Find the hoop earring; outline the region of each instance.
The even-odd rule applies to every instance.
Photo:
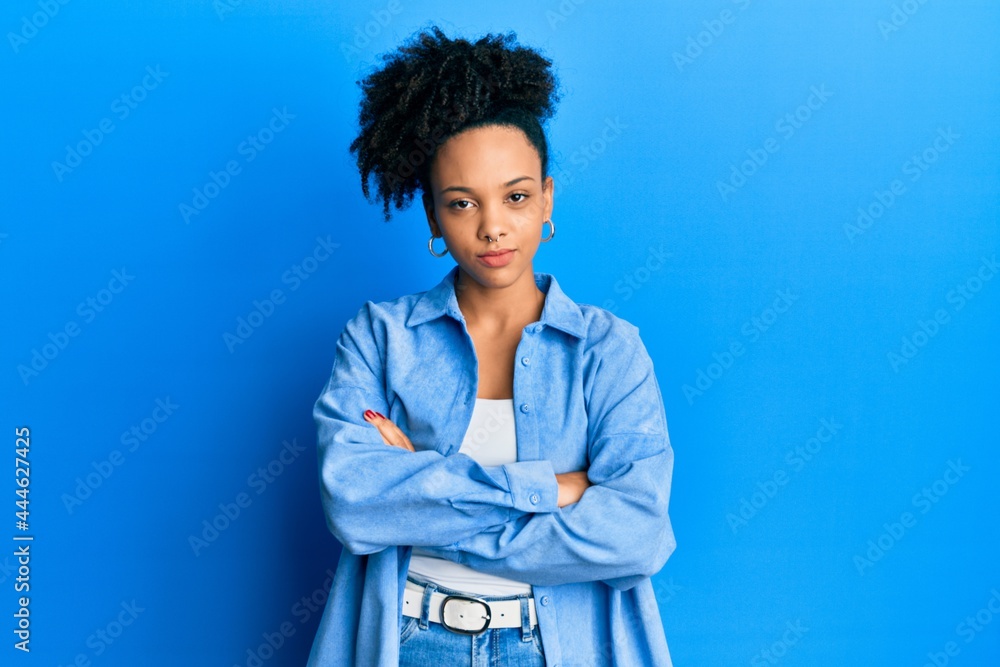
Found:
[[[434,251],[433,246],[433,242],[437,237],[432,236],[429,240],[428,245],[429,252],[436,257],[442,257],[449,252],[447,247],[445,247],[444,251],[439,254]]]
[[[555,233],[555,228],[554,224],[551,220],[547,220],[543,222],[543,228],[546,223],[550,224],[551,229],[551,233],[546,237],[541,239],[541,242],[548,242],[554,237]]]

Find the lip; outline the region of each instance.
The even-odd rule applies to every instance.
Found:
[[[481,263],[492,268],[497,268],[505,266],[513,260],[514,251],[510,249],[500,249],[502,250],[491,251],[477,256]]]

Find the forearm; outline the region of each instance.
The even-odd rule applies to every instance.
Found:
[[[372,553],[393,545],[426,546],[447,545],[508,522],[528,512],[548,512],[557,509],[558,486],[548,461],[522,462],[496,467],[483,467],[464,454],[445,457],[434,451],[409,452],[379,445],[351,447],[355,452],[344,455],[344,446],[329,448],[321,460],[321,487],[323,504],[331,531],[354,554]]]
[[[672,552],[675,544],[667,512],[669,488],[658,481],[669,478],[673,453],[668,449],[659,454],[636,462],[628,475],[589,488],[578,502],[556,512],[521,516],[435,550],[435,554],[484,572],[544,585],[600,580],[620,588],[627,588],[658,571]]]

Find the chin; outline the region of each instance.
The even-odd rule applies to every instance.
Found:
[[[463,267],[466,273],[474,280],[481,285],[489,287],[505,287],[511,284],[523,273],[524,267],[520,266],[516,261],[504,267],[494,269],[478,266],[472,267],[471,271],[468,267]]]

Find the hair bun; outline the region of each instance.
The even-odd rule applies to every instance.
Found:
[[[383,66],[359,82],[363,92],[359,113],[360,134],[351,142],[350,150],[356,154],[364,195],[370,200],[369,179],[375,177],[378,198],[383,201],[385,218],[388,222],[390,204],[401,210],[409,205],[417,188],[426,188],[430,164],[438,145],[461,129],[499,119],[522,128],[541,155],[544,173],[547,167],[547,146],[540,125],[552,116],[559,97],[551,61],[533,49],[517,45],[515,33],[485,35],[474,42],[461,38],[449,39],[436,25],[428,31],[419,32],[396,51],[383,56]]]

